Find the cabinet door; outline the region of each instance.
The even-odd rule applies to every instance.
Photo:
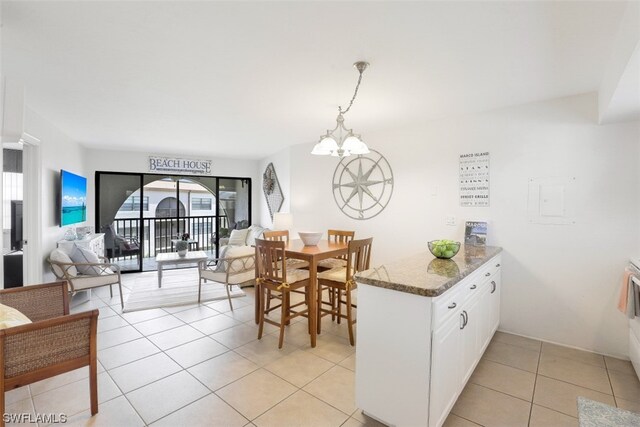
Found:
[[[463,312],[465,319],[461,332],[462,338],[462,354],[463,358],[462,363],[462,380],[464,384],[471,375],[477,361],[480,356],[481,347],[483,343],[481,342],[483,331],[483,326],[486,325],[484,317],[487,315],[482,311],[483,306],[481,302],[486,301],[481,294],[476,294],[465,306]],[[487,290],[486,286],[483,290]]]
[[[492,336],[493,332],[494,318],[493,311],[494,295],[490,292],[494,289],[492,283],[493,279],[492,277],[489,281],[483,284],[483,290],[481,294],[480,306],[478,312],[480,325],[477,332],[478,334],[478,352],[481,354],[488,344]]]
[[[432,354],[429,421],[429,426],[434,427],[442,425],[457,397],[461,386],[462,374],[462,353],[461,342],[463,319],[463,315],[459,313],[450,319],[433,333],[432,346]]]
[[[490,337],[497,328],[500,320],[501,277],[500,271],[498,271],[490,281],[489,285],[490,287],[489,292],[490,302],[489,311],[488,315],[491,320]]]

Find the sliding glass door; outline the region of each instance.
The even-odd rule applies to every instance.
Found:
[[[149,207],[148,202],[142,193],[142,176],[136,174],[102,173],[96,176],[97,200],[96,230],[105,233],[105,246],[107,258],[118,264],[123,272],[130,271],[141,271],[144,254],[143,247],[144,233],[141,226],[143,212],[147,212]]]
[[[247,178],[228,178],[97,172],[96,177],[98,191],[96,203],[98,207],[97,226],[104,230],[113,229],[106,247],[113,247],[108,253],[114,262],[120,265],[124,271],[149,271],[156,270],[155,258],[158,253],[174,252],[176,240],[187,239],[190,250],[201,250],[211,257],[217,257],[220,239],[228,236],[232,228],[247,228],[251,222],[251,180]],[[125,254],[116,249],[123,239],[137,244],[139,248],[135,252],[131,250]]]

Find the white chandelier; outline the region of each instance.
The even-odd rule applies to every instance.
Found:
[[[327,130],[326,134],[322,135],[319,142],[315,145],[311,153],[315,155],[330,155],[336,157],[346,157],[352,154],[356,155],[367,154],[370,152],[367,146],[362,140],[360,135],[354,134],[352,129],[347,129],[344,124],[344,116],[350,109],[357,95],[362,78],[363,73],[370,63],[360,61],[353,64],[359,73],[359,78],[352,98],[347,108],[343,111],[341,106],[339,106],[339,114],[337,118],[337,124],[335,128],[331,130]]]

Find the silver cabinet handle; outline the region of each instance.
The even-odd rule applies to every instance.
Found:
[[[492,286],[492,290],[491,293],[494,293],[496,291],[497,287],[497,285],[495,281],[493,281],[491,282]]]
[[[460,327],[461,330],[465,328],[466,324],[465,312],[461,313],[460,314],[460,315],[462,319],[462,325]]]
[[[477,288],[477,284],[476,286],[475,284],[471,286],[470,289],[473,290]]]
[[[467,326],[468,322],[468,314],[465,309],[464,311],[463,309],[464,318],[463,329]]]
[[[488,277],[492,274],[489,272],[488,272],[484,274],[486,275],[484,276]]]
[[[497,265],[496,263],[496,268],[501,266],[501,265],[499,262]]]
[[[456,307],[457,305],[454,301],[452,304],[448,306],[448,309],[452,309]]]

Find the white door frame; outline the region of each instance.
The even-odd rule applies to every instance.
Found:
[[[43,262],[41,249],[42,223],[41,205],[42,195],[41,163],[40,140],[32,135],[24,132],[19,140],[23,146],[23,237],[24,241],[23,248],[23,276],[25,285],[41,283],[43,276],[42,270]]]

